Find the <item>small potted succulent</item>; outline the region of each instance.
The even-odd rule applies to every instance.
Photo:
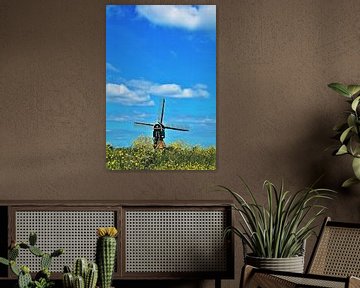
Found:
[[[304,268],[304,248],[305,242],[314,232],[314,230],[317,225],[313,223],[324,213],[326,207],[317,203],[323,199],[331,199],[334,191],[326,189],[305,188],[295,193],[285,190],[283,184],[278,188],[268,180],[264,181],[264,186],[267,196],[267,202],[265,206],[258,202],[253,193],[242,179],[246,191],[252,201],[247,201],[243,196],[229,188],[223,186],[219,186],[228,192],[234,197],[235,201],[233,207],[240,217],[239,226],[237,227],[233,226],[226,229],[226,234],[231,232],[240,237],[245,248],[244,253],[245,263],[256,267],[274,270],[297,272],[302,273]]]
[[[96,263],[90,262],[85,258],[77,258],[74,264],[73,272],[69,266],[64,266],[64,271],[62,279],[63,281],[63,288],[95,288],[97,283],[98,275],[98,268]]]
[[[98,236],[96,248],[96,263],[89,262],[84,258],[78,258],[75,262],[73,272],[69,266],[64,266],[63,281],[63,288],[95,288],[98,282],[99,288],[110,288],[115,265],[116,255],[116,249],[117,243],[116,239],[118,232],[115,227],[101,227],[97,229],[97,236]]]
[[[360,183],[360,108],[359,104],[360,100],[360,85],[352,84],[354,85],[347,85],[339,83],[332,83],[327,86],[346,98],[346,100],[350,105],[350,109],[346,113],[346,121],[334,127],[333,130],[337,133],[335,137],[339,140],[339,144],[333,154],[337,156],[346,155],[350,155],[352,158],[352,165],[354,176],[350,178],[343,182],[342,187],[348,187],[352,185]]]

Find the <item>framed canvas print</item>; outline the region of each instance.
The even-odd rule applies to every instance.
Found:
[[[112,170],[216,170],[216,5],[107,5],[106,10],[106,168]]]

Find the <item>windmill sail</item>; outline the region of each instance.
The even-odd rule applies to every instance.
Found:
[[[179,128],[175,127],[163,126],[165,129],[175,130],[180,131],[189,131],[189,129]]]
[[[137,125],[149,126],[153,127],[153,139],[154,143],[153,145],[154,149],[164,149],[166,146],[164,141],[165,135],[165,130],[167,129],[171,130],[184,131],[189,131],[189,129],[174,127],[169,126],[165,126],[163,123],[164,117],[165,104],[165,100],[163,97],[162,102],[160,116],[157,123],[151,124],[153,123],[137,122],[133,122]]]
[[[162,106],[160,119],[159,123],[162,124],[163,122],[164,113],[165,103],[165,98],[163,98],[162,102]]]
[[[140,125],[150,126],[152,127],[155,125],[153,124],[141,122],[134,122],[135,124]]]

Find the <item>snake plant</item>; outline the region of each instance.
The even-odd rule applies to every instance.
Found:
[[[304,188],[295,193],[285,190],[282,182],[280,189],[268,180],[264,181],[264,186],[267,196],[267,201],[266,205],[261,205],[256,199],[254,194],[242,178],[246,191],[252,201],[246,201],[244,197],[231,189],[221,185],[220,187],[230,193],[234,198],[236,203],[232,206],[240,215],[239,227],[232,226],[225,229],[225,234],[232,232],[241,238],[244,244],[248,246],[252,253],[252,256],[258,257],[275,258],[286,258],[301,255],[304,242],[313,234],[316,227],[316,220],[323,214],[326,209],[324,205],[319,205],[318,200],[331,199],[334,191],[327,189]]]

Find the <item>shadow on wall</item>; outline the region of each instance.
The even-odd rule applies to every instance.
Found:
[[[312,184],[319,179],[316,187],[320,187],[332,189],[340,192],[345,190],[341,186],[342,182],[352,175],[351,163],[347,157],[336,157],[331,154],[338,142],[330,137],[334,135],[332,129],[332,124],[335,120],[330,123],[325,114],[315,112],[313,117],[306,117],[308,118],[301,128],[296,128],[296,136],[287,139],[288,141],[269,147],[269,157],[267,161],[274,163],[281,163],[286,162],[290,163],[293,171],[288,175],[298,175],[299,179],[292,179],[289,177],[295,184],[299,185],[299,188]],[[285,187],[293,184],[289,182],[287,186],[285,182]],[[280,169],[274,171],[278,174]]]
[[[334,133],[332,129],[336,120],[337,119],[327,120],[325,114],[318,114],[309,121],[308,135],[305,135],[304,142],[308,143],[305,155],[311,155],[309,164],[309,170],[304,172],[304,174],[308,179],[309,184],[320,176],[321,178],[317,186],[333,189],[340,192],[342,189],[340,184],[351,175],[351,162],[346,161],[345,157],[336,157],[332,155],[338,144],[337,140],[333,139]]]
[[[280,181],[279,176],[284,178],[285,187],[291,191],[295,191],[300,188],[313,184],[318,179],[316,187],[327,188],[332,189],[338,192],[333,201],[328,201],[324,203],[328,208],[326,215],[331,217],[335,220],[339,221],[358,222],[360,217],[360,185],[355,185],[349,188],[342,188],[341,183],[353,175],[350,157],[344,156],[333,156],[332,153],[339,141],[331,138],[334,134],[332,128],[338,119],[332,119],[329,111],[313,111],[309,116],[313,115],[313,117],[307,117],[300,123],[301,127],[295,127],[296,131],[295,136],[289,136],[288,141],[269,146],[265,161],[269,163],[280,163],[279,167],[275,167],[269,173],[275,173],[274,181]],[[281,171],[281,168],[285,162],[290,163],[286,167],[291,167],[292,171]],[[343,111],[339,111],[340,116]],[[298,174],[298,178],[293,176]]]
[[[358,222],[360,217],[360,200],[356,200],[360,194],[360,185],[355,185],[349,188],[342,188],[341,185],[347,179],[353,176],[351,157],[345,156],[333,156],[333,151],[338,147],[339,141],[331,138],[334,134],[332,129],[335,119],[329,125],[329,121],[323,117],[315,117],[311,123],[326,123],[326,125],[318,125],[313,127],[307,137],[306,141],[312,141],[313,146],[309,145],[309,149],[316,149],[312,154],[308,172],[304,173],[310,182],[321,175],[324,175],[316,186],[332,189],[338,192],[334,200],[327,201],[326,205],[328,208],[327,215],[337,221]]]

